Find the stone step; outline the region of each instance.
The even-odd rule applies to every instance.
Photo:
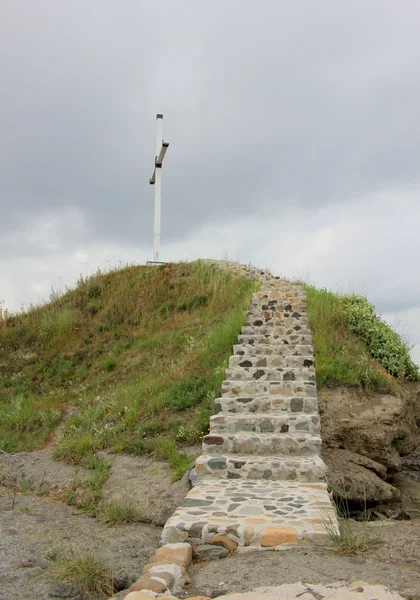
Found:
[[[338,525],[335,512],[330,500],[326,483],[303,483],[271,481],[242,481],[240,485],[235,481],[222,481],[218,479],[199,479],[163,528],[161,544],[188,541],[196,545],[207,544],[224,544],[232,551],[244,552],[252,549],[259,550],[266,548],[282,548],[284,544],[294,544],[306,541],[322,543],[328,542],[329,537],[325,527],[327,521],[338,531]]]
[[[245,334],[241,333],[238,337],[238,344],[251,345],[255,345],[264,344],[274,346],[287,346],[289,350],[293,349],[297,346],[305,345],[310,346],[312,345],[311,337],[307,335],[287,336],[284,337],[275,335],[269,336],[258,334]]]
[[[310,339],[311,335],[309,331],[300,325],[296,325],[292,327],[274,327],[270,329],[269,327],[256,328],[252,327],[253,333],[250,333],[249,326],[245,324],[241,329],[239,336],[248,335],[265,337],[264,338],[269,340],[274,339],[286,339],[289,343],[291,342],[296,343],[297,337],[295,336],[301,336],[302,339]],[[248,329],[249,333],[245,333]],[[245,329],[245,332],[241,331]]]
[[[303,367],[291,367],[287,368],[279,367],[259,367],[239,366],[226,369],[226,380],[233,381],[265,381],[288,382],[294,382],[315,381],[315,370],[313,366]],[[248,361],[242,361],[246,363]]]
[[[267,313],[273,315],[277,313],[278,316],[282,316],[285,312],[290,313],[295,312],[306,313],[306,302],[300,301],[296,302],[295,299],[291,304],[284,300],[277,300],[265,301],[259,299],[252,303],[248,312],[247,316],[251,315],[260,316]]]
[[[312,435],[306,432],[292,433],[269,433],[237,432],[239,433],[209,434],[203,437],[203,453],[210,453],[215,455],[232,454],[239,454],[291,456],[304,456],[313,455],[320,452],[321,448],[321,439],[319,435]]]
[[[311,334],[308,332],[302,332],[300,327],[297,331],[295,328],[292,332],[287,331],[287,334],[285,328],[277,327],[272,327],[263,325],[258,327],[245,325],[241,328],[241,332],[238,337],[247,336],[262,336],[267,339],[274,340],[285,339],[290,343],[295,343],[299,340],[307,340],[311,341]]]
[[[308,329],[308,321],[307,317],[302,315],[296,316],[289,315],[288,313],[280,314],[273,314],[263,311],[261,315],[253,315],[248,313],[246,320],[247,326],[263,327],[261,326],[276,327],[283,327],[290,326],[291,322],[294,326],[297,320],[299,325],[304,326]],[[298,313],[293,313],[293,315],[298,315]]]
[[[293,304],[293,302],[306,302],[306,295],[300,286],[295,287],[293,288],[286,284],[281,283],[273,288],[262,289],[259,291],[254,293],[252,299],[252,303],[261,304],[268,304],[276,300],[279,301],[285,301]]]
[[[234,355],[247,356],[275,356],[290,357],[294,356],[313,357],[313,350],[311,345],[293,345],[293,347],[286,345],[278,345],[272,346],[267,343],[263,343],[261,344],[234,344],[233,349]]]
[[[283,356],[279,355],[269,356],[241,356],[235,355],[230,357],[229,362],[229,369],[238,368],[282,368],[287,369],[296,368],[300,369],[305,368],[313,368],[314,364],[314,360],[313,357],[292,356]]]
[[[294,397],[277,395],[269,396],[243,396],[231,397],[227,396],[221,397],[215,400],[216,414],[225,413],[231,414],[254,413],[252,414],[263,413],[280,414],[285,413],[289,414],[304,413],[312,416],[318,414],[318,403],[316,397]]]
[[[210,421],[210,434],[246,432],[267,433],[301,433],[305,432],[314,435],[320,435],[320,417],[316,414],[309,415],[304,413],[280,414],[258,414],[246,412],[234,415],[232,414],[221,413],[211,416]]]
[[[310,330],[307,323],[302,322],[296,323],[296,321],[276,320],[268,320],[266,321],[247,319],[246,323],[241,329],[241,333],[248,334],[253,333],[259,335],[268,335],[287,336],[299,334],[304,335],[310,335]],[[259,325],[255,325],[255,323],[262,323]]]
[[[316,397],[317,393],[315,381],[305,381],[301,382],[291,381],[259,381],[225,380],[222,385],[221,395],[233,397],[242,396],[283,396],[290,397],[294,396],[303,397]]]
[[[222,479],[243,479],[289,481],[316,482],[325,479],[326,466],[320,457],[316,454],[309,456],[280,456],[266,455],[262,456],[250,455],[216,455],[204,454],[197,458],[194,469],[194,473],[196,477],[209,476]]]

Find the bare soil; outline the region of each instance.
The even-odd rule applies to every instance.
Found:
[[[163,461],[127,456],[110,456],[111,474],[103,491],[104,501],[118,497],[128,497],[134,500],[146,522],[111,527],[58,501],[61,491],[71,485],[75,476],[88,479],[92,473],[53,460],[49,448],[40,451],[0,457],[0,477],[4,484],[0,486],[0,600],[44,600],[68,598],[82,600],[83,595],[51,580],[49,566],[54,556],[64,549],[91,550],[111,567],[119,589],[124,590],[141,575],[143,565],[158,545],[162,524],[187,492],[187,477],[175,484],[171,483],[171,471]],[[386,585],[410,599],[420,600],[420,482],[400,477],[398,485],[402,491],[402,506],[412,519],[408,521],[382,520],[369,523],[353,522],[356,529],[367,527],[381,543],[366,555],[355,557],[339,556],[330,548],[314,546],[300,547],[279,552],[269,551],[232,556],[224,560],[196,563],[190,570],[192,583],[186,591],[186,596],[201,594],[213,597],[229,592],[244,591],[261,586],[304,581],[308,583],[331,583],[338,580],[352,581],[361,579],[370,583]],[[126,593],[122,592],[115,596],[122,599]]]
[[[406,598],[412,600],[420,600],[420,519],[413,521],[378,521],[370,523],[353,523],[356,531],[366,527],[381,544],[364,556],[351,557],[335,554],[332,548],[311,546],[274,552],[268,551],[231,556],[223,560],[195,564],[190,571],[192,583],[188,591],[189,595],[201,594],[213,597],[232,592],[243,592],[262,586],[278,585],[300,581],[315,584],[321,583],[326,584],[343,580],[347,583],[361,579],[371,584],[381,584],[401,593]]]
[[[162,525],[170,515],[188,491],[187,477],[176,483],[171,483],[172,471],[166,463],[159,460],[129,456],[108,456],[111,466],[110,476],[103,489],[103,502],[128,497],[137,508],[142,522],[133,524],[110,527],[101,522],[100,518],[92,518],[56,499],[65,497],[65,491],[73,487],[75,480],[82,483],[92,477],[92,471],[53,460],[51,448],[47,447],[42,450],[12,455],[0,454],[0,522],[0,600],[39,600],[67,598],[78,599],[84,597],[66,586],[53,582],[48,572],[51,561],[57,553],[70,548],[76,551],[93,551],[100,559],[111,567],[119,589],[126,589],[140,576],[143,566],[158,544]]]

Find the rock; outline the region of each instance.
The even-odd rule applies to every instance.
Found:
[[[176,570],[175,573],[182,583],[183,585],[187,585],[191,583],[191,581],[187,571],[185,567],[177,565],[174,563],[169,564],[165,562],[157,562],[153,563],[146,564],[143,568],[142,574],[146,574],[152,571],[153,573],[156,567],[162,567],[163,570],[174,573],[174,568],[176,567],[180,570],[179,573]]]
[[[420,447],[413,452],[406,456],[402,458],[402,466],[401,473],[405,476],[420,482]]]
[[[228,555],[228,551],[225,547],[217,546],[209,544],[203,544],[205,545],[200,545],[196,547],[195,552],[198,557],[203,558],[207,558],[211,560],[216,559],[224,558]]]
[[[176,543],[174,544],[167,544],[156,550],[155,554],[150,558],[149,563],[164,561],[167,563],[174,563],[186,568],[192,563],[192,547],[187,543]]]
[[[349,451],[338,449],[323,449],[322,457],[327,466],[327,479],[333,490],[334,496],[341,499],[350,504],[356,504],[363,508],[365,503],[370,506],[385,503],[399,499],[400,495],[399,490],[381,479],[377,473],[383,473],[384,467],[376,462]]]
[[[129,591],[136,591],[149,590],[158,594],[162,594],[168,591],[168,586],[165,579],[160,577],[153,577],[149,574],[145,574],[140,577],[135,583],[130,586]]]
[[[237,550],[238,545],[235,541],[231,540],[227,535],[222,535],[216,534],[209,540],[209,544],[211,544],[225,547],[229,552],[233,552]]]
[[[133,591],[128,594],[128,595],[124,597],[124,600],[149,600],[155,596],[153,596],[140,591]]]
[[[125,595],[124,600],[149,600],[153,599],[153,600],[157,597],[153,594],[152,596],[152,593],[148,594],[147,592],[143,591],[133,591],[135,592],[130,592],[126,597]],[[167,600],[178,600],[178,598],[172,595],[166,595],[165,593],[164,599]]]
[[[399,396],[387,395],[373,393],[367,396],[355,388],[338,388],[330,389],[322,388],[318,395],[322,428],[322,436],[325,447],[345,449],[355,453],[369,458],[386,467],[388,473],[397,472],[401,466],[401,459],[396,444],[397,439],[403,446],[405,455],[420,445],[420,433],[417,427],[414,402],[409,392],[401,392]]]
[[[188,534],[186,531],[182,531],[176,527],[172,526],[168,526],[170,527],[165,527],[162,533],[161,542],[162,544],[166,545],[174,543],[183,542],[188,538]]]
[[[351,583],[350,583],[348,587],[351,588],[355,588],[367,586],[370,584],[362,580],[357,580]]]
[[[289,527],[275,526],[265,527],[261,535],[261,546],[266,547],[272,547],[280,545],[284,543],[291,543],[293,544],[298,543],[297,534],[295,530]]]

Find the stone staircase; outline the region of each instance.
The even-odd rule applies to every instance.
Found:
[[[261,548],[274,548],[304,540],[325,542],[328,537],[324,525],[326,521],[337,528],[335,512],[325,482],[325,465],[320,457],[321,441],[312,341],[306,311],[306,300],[302,286],[241,265],[224,263],[219,265],[258,279],[261,290],[254,294],[246,322],[233,349],[220,397],[216,401],[216,414],[211,417],[209,434],[203,438],[203,453],[196,461],[193,473],[194,487],[166,524],[162,536],[162,543],[189,541],[199,546],[211,544],[223,545],[231,551]]]

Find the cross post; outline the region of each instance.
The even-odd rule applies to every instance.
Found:
[[[163,114],[156,114],[157,125],[156,152],[154,170],[152,176],[149,180],[149,183],[155,186],[154,217],[154,262],[159,262],[161,223],[161,181],[163,160],[170,142],[163,141],[162,134]]]

